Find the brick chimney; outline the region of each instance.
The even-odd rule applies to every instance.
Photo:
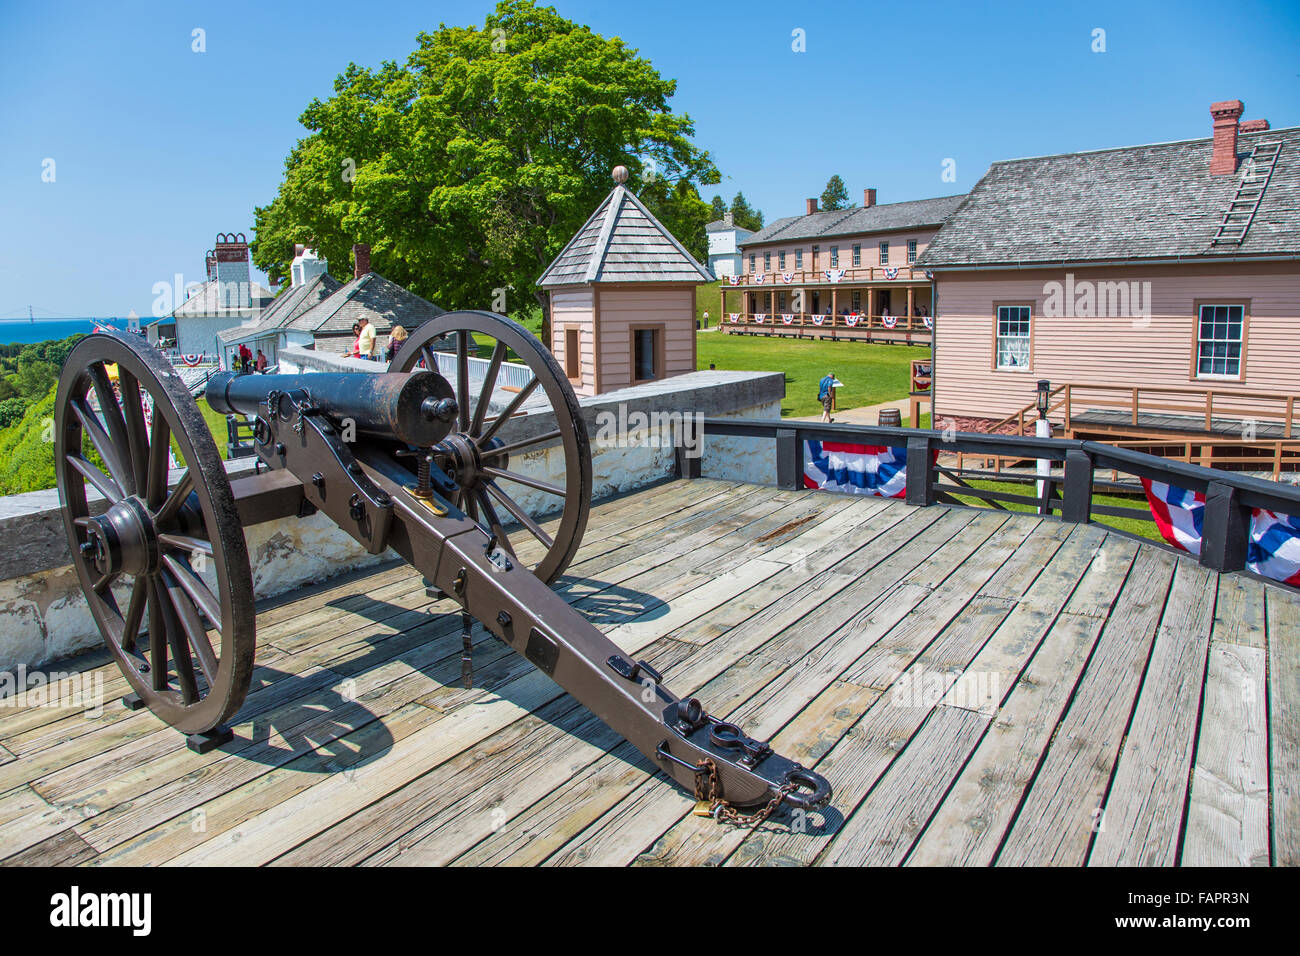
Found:
[[[370,244],[358,243],[351,247],[354,255],[354,278],[359,278],[365,275],[371,271],[370,264]]]
[[[722,221],[725,228],[734,228],[734,214],[729,210],[724,213]]]
[[[216,278],[218,282],[218,299],[220,308],[241,309],[251,308],[252,302],[251,280],[248,241],[243,233],[217,234],[214,250]]]
[[[214,250],[208,250],[206,254],[206,274],[208,280],[215,279],[217,274],[216,261]]]
[[[814,198],[808,198],[806,201],[806,214],[809,215],[816,213],[818,210],[818,199]]]
[[[874,206],[876,202],[877,191],[876,188],[865,188],[863,194],[863,208],[868,208]]]
[[[1256,120],[1245,121],[1240,123],[1238,128],[1240,133],[1250,133],[1266,131],[1270,129],[1270,125],[1268,121],[1264,119],[1254,119]]]
[[[1243,103],[1239,99],[1213,103],[1210,108],[1213,121],[1213,138],[1210,176],[1231,175],[1235,173],[1237,165],[1237,152],[1238,122],[1244,110]]]

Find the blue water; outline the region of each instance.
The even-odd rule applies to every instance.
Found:
[[[111,319],[68,318],[70,319],[45,319],[32,322],[26,319],[16,320],[0,320],[0,344],[26,344],[62,339],[74,334],[81,333],[89,334],[96,324],[111,325],[124,330],[126,323],[123,319]]]

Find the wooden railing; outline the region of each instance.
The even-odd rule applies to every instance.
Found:
[[[1185,440],[1145,439],[1107,442],[1115,447],[1135,450],[1158,457],[1213,468],[1240,470],[1269,474],[1273,480],[1279,480],[1282,474],[1300,472],[1300,439],[1245,440],[1233,439],[1198,438]],[[956,459],[957,468],[964,471],[974,469],[997,475],[1023,468],[1025,464],[1024,457],[973,455],[958,452]]]
[[[888,281],[927,282],[931,281],[925,270],[904,264],[897,266],[866,266],[835,268],[825,266],[821,268],[787,271],[778,268],[768,272],[760,270],[742,272],[738,285],[732,286],[724,279],[722,288],[766,289],[772,287],[807,285],[841,285],[854,282],[884,282]],[[825,275],[826,271],[836,272],[843,271],[843,276],[835,283]],[[765,278],[761,285],[755,283],[753,277],[761,273]],[[786,274],[793,277],[788,284],[783,278]]]
[[[932,384],[932,360],[925,359],[921,360],[912,360],[910,378],[910,393],[915,394],[929,392]]]
[[[1142,414],[1170,414],[1193,418],[1203,423],[1206,431],[1212,431],[1215,416],[1241,423],[1244,431],[1263,422],[1280,424],[1285,438],[1296,437],[1294,428],[1297,396],[1282,393],[1188,388],[1167,386],[1132,386],[1090,383],[1065,383],[1052,388],[1048,417],[1063,421],[1066,430],[1072,430],[1077,414],[1092,411],[1121,411],[1127,425],[1140,428]],[[994,425],[993,431],[1012,422],[1017,424],[1016,434],[1023,435],[1033,427],[1028,423],[1037,417],[1036,403],[1030,403]],[[1242,408],[1242,402],[1252,403],[1249,408]]]
[[[845,330],[872,330],[925,333],[932,333],[932,327],[925,324],[931,318],[922,316],[848,315],[835,315],[825,314],[819,324],[813,313],[785,313],[793,317],[790,323],[783,322],[782,313],[734,313],[738,317],[733,321],[731,312],[722,314],[719,326],[725,330],[731,328],[771,328],[776,330],[798,328],[814,331]],[[764,317],[761,322],[756,318],[760,314]]]
[[[1200,493],[1205,498],[1199,563],[1216,571],[1244,570],[1254,508],[1287,515],[1300,515],[1300,487],[1243,474],[1201,467],[1099,442],[860,425],[708,418],[691,448],[678,448],[677,467],[683,477],[700,477],[709,436],[775,439],[776,486],[793,490],[803,487],[803,444],[807,439],[906,448],[905,501],[919,507],[942,503],[1007,510],[1009,504],[1074,523],[1090,522],[1097,515],[1146,522],[1154,529],[1154,520],[1136,479],[1144,478]],[[967,475],[941,462],[940,456],[951,453],[994,459],[1045,460],[1053,469],[1043,476],[1029,470],[1014,477],[1016,486],[1040,483],[1041,493],[1031,495],[972,486]],[[1136,507],[1093,500],[1108,493],[1132,498]],[[1117,479],[1108,481],[1096,475],[1109,470]]]

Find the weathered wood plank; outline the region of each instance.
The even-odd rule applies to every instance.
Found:
[[[991,861],[1077,682],[1106,618],[1095,613],[1097,607],[1108,606],[1115,599],[1137,550],[1136,543],[1113,536],[1109,538],[996,715],[990,729],[908,857],[909,865],[984,865]],[[944,706],[960,705],[951,698],[962,681],[944,698]]]
[[[1101,812],[1102,801],[1143,674],[1178,559],[1158,549],[1141,547],[1068,709],[1062,719],[996,860],[999,865],[1081,865],[1084,860]]]
[[[1265,585],[1260,581],[1240,575],[1228,574],[1220,576],[1218,594],[1211,638],[1213,643],[1233,643],[1262,649],[1266,647]]]
[[[46,867],[75,866],[85,864],[93,860],[97,852],[72,829],[65,829],[0,862],[5,867],[21,866]]]
[[[1269,665],[1268,673],[1271,806],[1272,863],[1276,866],[1300,866],[1300,604],[1293,595],[1278,588],[1268,587],[1266,595]]]
[[[0,862],[72,827],[79,818],[76,809],[47,801],[30,787],[21,787],[0,797]]]
[[[1171,865],[1176,861],[1209,642],[1218,575],[1190,561],[1180,561],[1177,568],[1139,696],[1105,803],[1100,824],[1088,865]]]
[[[0,744],[0,766],[15,759],[15,755]]]
[[[978,712],[958,708],[938,707],[931,711],[925,722],[862,803],[839,830],[817,862],[824,865],[898,865],[941,800],[949,785],[987,728],[990,718]]]
[[[1265,866],[1269,863],[1267,721],[1265,705],[1265,649],[1234,643],[1219,643],[1212,637],[1187,817],[1180,862],[1192,866]]]

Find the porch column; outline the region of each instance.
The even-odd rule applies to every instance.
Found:
[[[907,303],[908,329],[911,330],[912,326],[912,321],[914,301],[914,289],[910,284],[907,288]]]
[[[867,324],[868,330],[872,325],[872,317],[876,314],[875,303],[875,287],[868,287],[867,292]]]
[[[726,318],[726,291],[725,286],[720,286],[720,309],[718,315],[718,322],[719,328]],[[725,284],[726,279],[722,280]]]

